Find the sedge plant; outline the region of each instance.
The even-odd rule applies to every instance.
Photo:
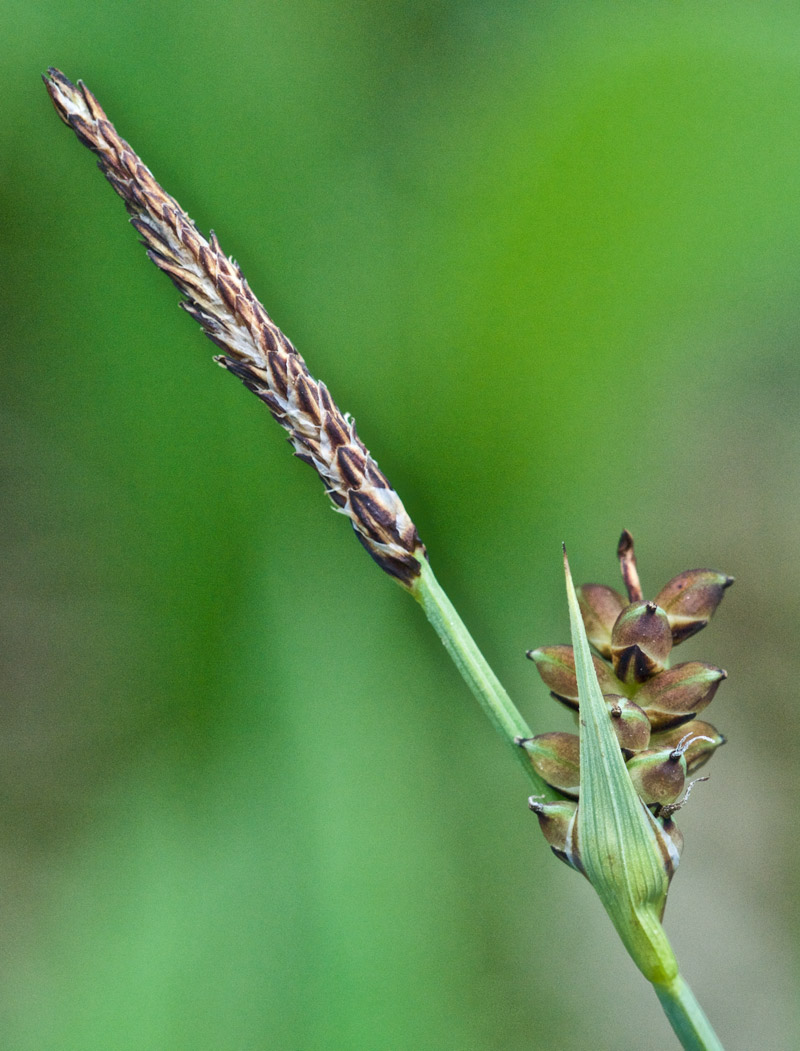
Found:
[[[214,359],[264,402],[275,420],[286,430],[295,455],[316,470],[335,509],[348,518],[356,536],[377,565],[419,603],[466,682],[534,788],[529,803],[554,853],[591,882],[629,954],[653,987],[682,1046],[693,1051],[719,1051],[722,1046],[679,969],[661,923],[669,885],[679,861],[682,841],[673,817],[692,789],[687,777],[706,762],[725,738],[696,715],[709,703],[725,671],[697,661],[669,666],[671,648],[706,625],[732,578],[709,570],[691,570],[673,579],[651,600],[643,599],[631,536],[625,531],[617,549],[628,599],[602,584],[574,588],[565,551],[563,556],[573,645],[544,647],[528,652],[555,698],[576,711],[579,734],[533,734],[488,664],[433,573],[424,544],[399,497],[359,437],[353,419],[339,409],[325,385],[311,375],[304,360],[251,291],[237,264],[224,254],[213,232],[206,239],[178,203],[163,190],[137,155],[118,134],[91,92],[80,81],[75,85],[54,68],[43,79],[59,116],[97,157],[99,168],[123,200],[151,260],[170,277],[183,297],[181,304],[222,352]]]

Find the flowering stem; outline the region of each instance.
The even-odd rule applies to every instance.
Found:
[[[265,402],[276,421],[287,430],[296,455],[317,470],[336,509],[349,517],[358,538],[378,565],[415,596],[483,710],[520,760],[539,798],[555,800],[561,796],[541,779],[519,741],[533,734],[486,661],[432,572],[420,537],[399,498],[356,433],[352,419],[338,409],[325,386],[311,376],[301,355],[274,323],[250,289],[237,265],[223,253],[214,234],[206,240],[177,202],[165,192],[130,146],[120,137],[91,92],[79,82],[73,85],[61,72],[52,68],[44,79],[59,116],[98,158],[101,170],[124,202],[153,262],[173,280],[184,298],[182,305],[224,354],[215,359]],[[687,984],[675,972],[677,967],[668,946],[664,955],[675,969],[648,970],[664,1010],[687,1051],[721,1051],[721,1046]],[[641,596],[630,534],[624,534],[619,553],[631,601]],[[594,679],[600,714],[606,716],[584,633],[585,668]],[[722,590],[733,581],[713,574],[709,586]],[[619,772],[624,772],[618,748],[612,744]],[[583,626],[575,599],[573,618]],[[626,779],[629,796],[636,798]]]
[[[691,989],[679,973],[670,983],[653,985],[664,1011],[683,1047],[687,1051],[723,1051],[723,1047]]]
[[[537,793],[550,799],[559,797],[538,775],[532,765],[525,750],[518,745],[518,738],[532,738],[532,732],[483,656],[457,612],[438,582],[426,558],[420,558],[421,572],[412,585],[411,592],[423,608],[430,622],[440,637],[453,661],[493,725],[511,746],[533,784]]]

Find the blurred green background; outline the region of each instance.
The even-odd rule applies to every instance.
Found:
[[[730,739],[680,819],[688,842],[665,917],[684,971],[730,1051],[796,1047],[800,559],[800,8],[794,3],[263,2],[3,2],[2,123],[3,557],[2,850],[2,1047],[15,1051],[612,1051],[675,1047],[655,997],[626,956],[588,885],[551,857],[525,804],[529,787],[467,692],[416,605],[374,567],[260,404],[211,362],[212,347],[178,308],[176,291],[145,259],[120,203],[52,109],[38,76],[51,63],[86,82],[165,187],[237,258],[267,307],[348,412],[415,519],[439,577],[536,732],[570,727],[523,656],[527,647],[568,640],[559,543],[568,542],[575,578],[616,584],[615,545],[622,526],[635,533],[646,592],[688,567],[711,565],[738,577],[711,627],[680,652],[726,666],[730,675],[708,714]]]

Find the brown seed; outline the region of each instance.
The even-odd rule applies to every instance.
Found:
[[[521,746],[525,749],[535,770],[546,783],[566,795],[577,799],[579,793],[580,773],[579,739],[577,735],[563,732],[550,732],[520,741]]]
[[[529,807],[537,816],[541,830],[555,855],[571,867],[583,873],[578,840],[577,803],[567,800],[541,802],[532,796],[529,800]]]
[[[651,748],[635,755],[627,761],[627,769],[638,794],[647,805],[673,803],[680,795],[684,787],[687,771],[683,752],[679,748],[671,749],[659,749]]]
[[[694,720],[651,736],[651,747],[661,749],[675,749],[688,734],[689,741],[684,754],[688,774],[692,774],[705,765],[717,749],[726,743],[726,739],[713,725],[701,720]]]
[[[672,631],[674,644],[678,644],[698,632],[706,625],[721,601],[725,590],[734,583],[734,578],[709,569],[693,569],[680,574],[668,582],[656,597],[656,601],[666,612]]]
[[[634,753],[648,748],[650,742],[651,726],[646,714],[638,704],[627,698],[616,695],[603,695],[612,719],[612,725],[623,753],[629,756]]]
[[[654,732],[690,721],[711,702],[721,681],[728,676],[723,669],[698,661],[689,661],[662,671],[643,684],[636,696],[636,701],[647,713]]]
[[[557,699],[577,710],[579,697],[574,655],[572,646],[562,645],[543,647],[528,651],[526,656],[534,661],[543,681]],[[599,657],[593,656],[593,663],[600,687],[602,693],[621,693],[623,688],[609,667]]]
[[[613,626],[626,604],[624,598],[612,588],[598,584],[586,584],[577,588],[577,594],[583,620],[589,642],[604,658],[611,659],[611,634]]]
[[[672,635],[665,612],[654,603],[641,601],[630,605],[623,610],[614,625],[612,632],[611,646],[614,669],[618,678],[625,683],[643,682],[663,669],[672,647]]]

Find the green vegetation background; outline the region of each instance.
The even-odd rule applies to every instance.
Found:
[[[167,189],[241,262],[253,287],[358,427],[415,518],[439,577],[536,731],[569,727],[524,657],[525,648],[569,638],[558,545],[568,542],[576,579],[616,583],[615,544],[622,526],[635,532],[646,591],[686,568],[710,564],[738,577],[714,623],[682,653],[724,665],[730,673],[709,714],[730,739],[681,819],[688,843],[665,918],[685,972],[729,1049],[784,1049],[796,1045],[800,443],[800,11],[795,3],[232,2],[3,3],[2,122],[3,557],[2,850],[2,1046],[13,1051],[610,1051],[673,1046],[656,1000],[625,955],[589,887],[550,856],[526,807],[527,785],[453,670],[417,607],[373,566],[259,403],[211,362],[212,347],[177,307],[174,289],[146,260],[119,202],[51,108],[38,76],[50,63],[85,81]]]

